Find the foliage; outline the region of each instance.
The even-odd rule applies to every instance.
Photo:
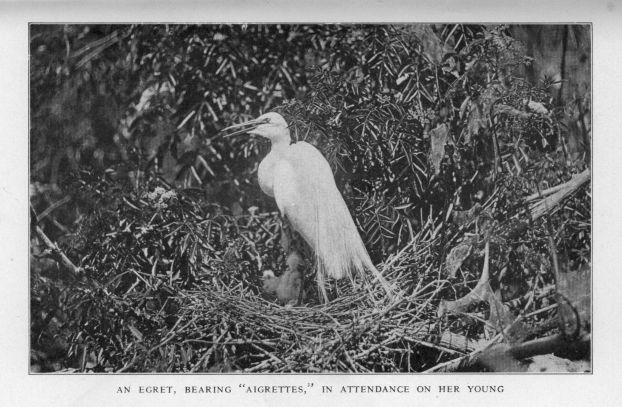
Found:
[[[466,296],[481,273],[484,247],[489,242],[493,285],[505,303],[531,295],[522,312],[547,308],[547,287],[555,283],[546,221],[555,226],[554,245],[564,267],[570,271],[590,264],[590,194],[582,188],[544,218],[532,219],[527,197],[562,183],[587,168],[589,151],[575,142],[577,132],[589,140],[589,98],[562,102],[551,97],[550,83],[529,83],[521,77],[531,61],[506,26],[442,25],[385,26],[345,25],[230,25],[49,26],[31,25],[31,201],[42,227],[83,270],[79,276],[64,275],[35,238],[32,245],[31,300],[33,364],[42,369],[165,371],[205,370],[310,371],[326,370],[417,371],[429,368],[453,354],[430,338],[431,332],[453,332],[480,339],[509,319],[498,311],[486,325],[477,309],[435,320],[433,309],[443,300]],[[261,290],[261,271],[284,269],[279,220],[275,204],[258,190],[255,168],[269,147],[256,140],[219,137],[220,128],[274,109],[285,115],[295,140],[306,140],[319,147],[332,166],[337,181],[375,262],[398,284],[403,300],[380,310],[341,286],[346,295],[323,308],[281,310]],[[544,313],[531,322],[532,335],[542,334],[537,326],[551,314]]]

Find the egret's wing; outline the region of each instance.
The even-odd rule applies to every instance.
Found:
[[[274,189],[275,199],[282,214],[288,218],[294,228],[314,250],[318,258],[319,278],[323,272],[336,279],[351,275],[354,270],[363,274],[366,268],[372,271],[384,281],[372,263],[341,194],[337,188],[328,162],[316,148],[304,141],[290,145],[284,157],[274,167]]]

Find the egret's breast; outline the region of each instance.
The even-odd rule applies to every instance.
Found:
[[[274,197],[274,166],[276,163],[276,157],[271,153],[263,159],[259,166],[258,171],[258,179],[261,190],[270,197]]]

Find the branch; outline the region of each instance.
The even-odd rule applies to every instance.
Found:
[[[575,341],[569,341],[561,334],[556,334],[551,336],[532,340],[513,346],[495,343],[498,336],[496,337],[486,346],[469,354],[435,366],[425,371],[424,373],[437,372],[453,372],[466,370],[475,366],[482,365],[489,367],[497,361],[507,359],[515,361],[524,359],[538,355],[549,354],[564,349],[573,349],[583,346],[590,341],[590,336],[586,335]]]
[[[117,29],[107,36],[92,42],[83,47],[72,55],[73,59],[82,56],[81,60],[76,63],[75,68],[79,69],[98,56],[109,47],[115,44],[125,37],[128,34],[120,35]]]
[[[483,347],[488,343],[484,340],[476,339],[471,339],[466,336],[454,333],[447,330],[440,334],[430,334],[424,337],[424,338],[429,344],[441,346],[444,348],[457,352],[463,353],[468,352],[472,352]],[[420,341],[418,342],[424,344]]]
[[[52,242],[49,238],[37,224],[36,229],[36,233],[39,238],[45,245],[50,251],[55,260],[66,269],[71,272],[75,275],[79,275],[81,273],[82,269],[74,265],[72,261],[59,248],[56,243]]]

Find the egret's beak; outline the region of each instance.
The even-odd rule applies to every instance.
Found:
[[[257,120],[259,119],[254,119],[243,123],[230,126],[219,131],[222,132],[226,132],[231,130],[235,130],[232,132],[224,135],[224,137],[231,137],[240,134],[248,132],[258,127],[259,125],[264,124],[269,122],[269,119],[265,119]]]

